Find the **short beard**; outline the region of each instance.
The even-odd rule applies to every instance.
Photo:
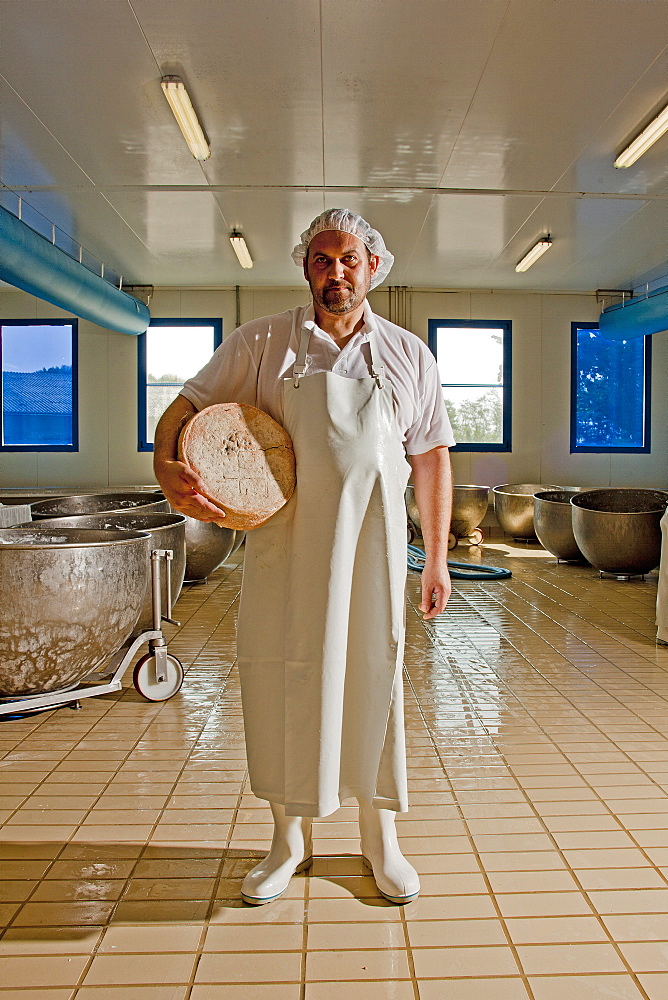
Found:
[[[351,289],[343,289],[339,291],[347,291],[351,293],[345,297],[342,295],[326,296],[328,292],[338,292],[338,289],[326,289],[322,292],[316,292],[312,287],[311,290],[315,301],[318,306],[325,311],[333,315],[343,315],[356,309],[362,304],[366,296],[366,292],[359,291],[356,293]]]

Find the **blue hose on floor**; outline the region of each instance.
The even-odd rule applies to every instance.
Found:
[[[451,578],[466,580],[498,580],[511,578],[512,574],[508,569],[479,564],[475,565],[467,563],[448,561]],[[424,551],[416,546],[408,544],[408,569],[417,572],[421,573],[424,567],[426,556]]]

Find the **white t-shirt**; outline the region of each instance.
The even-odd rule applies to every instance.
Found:
[[[251,321],[237,329],[225,340],[198,374],[184,384],[181,392],[198,410],[221,401],[250,404],[270,414],[279,424],[283,425],[283,379],[291,376],[299,344],[301,324],[311,331],[305,377],[320,372],[331,372],[350,378],[371,377],[368,327],[375,327],[381,361],[392,390],[399,433],[408,455],[421,454],[440,446],[450,447],[455,443],[443,398],[437,366],[429,349],[417,336],[372,313],[369,304],[365,302],[363,327],[340,349],[330,335],[319,328],[314,320],[313,304]],[[296,320],[293,335],[293,316]]]

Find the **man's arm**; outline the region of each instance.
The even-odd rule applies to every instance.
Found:
[[[422,600],[419,608],[425,620],[433,618],[444,610],[451,593],[451,583],[447,564],[449,532],[452,502],[452,480],[449,451],[447,447],[438,447],[422,454],[408,456],[413,470],[414,493],[419,513],[425,547],[426,560],[422,576]]]
[[[213,522],[225,527],[225,515],[223,511],[204,497],[202,493],[204,487],[199,477],[187,466],[178,460],[177,455],[178,438],[180,431],[197,409],[185,396],[178,395],[163,414],[156,428],[154,440],[154,472],[163,492],[173,508],[187,515],[202,521]]]

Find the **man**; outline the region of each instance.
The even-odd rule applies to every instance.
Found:
[[[175,458],[178,430],[194,411],[217,402],[249,403],[265,410],[286,428],[294,443],[298,483],[292,499],[266,523],[247,534],[238,631],[238,655],[251,788],[270,804],[276,825],[270,853],[243,879],[242,898],[252,904],[264,903],[283,894],[293,873],[311,862],[311,817],[331,814],[347,797],[358,800],[362,853],[383,896],[402,904],[419,895],[419,878],[398,847],[394,813],[407,810],[402,671],[406,576],[406,522],[404,492],[411,466],[426,550],[420,609],[428,620],[442,612],[450,594],[447,554],[451,491],[448,447],[454,443],[433,357],[418,337],[372,314],[365,295],[388,274],[393,261],[380,235],[360,217],[346,210],[331,209],[315,219],[292,254],[312,289],[312,305],[247,323],[233,333],[164,413],[155,434],[155,474],[173,507],[191,516],[225,525],[223,513],[202,496],[199,478]]]
[[[668,646],[668,508],[662,516],[660,523],[662,535],[662,543],[656,606],[656,621],[657,627],[656,644],[662,646]]]

